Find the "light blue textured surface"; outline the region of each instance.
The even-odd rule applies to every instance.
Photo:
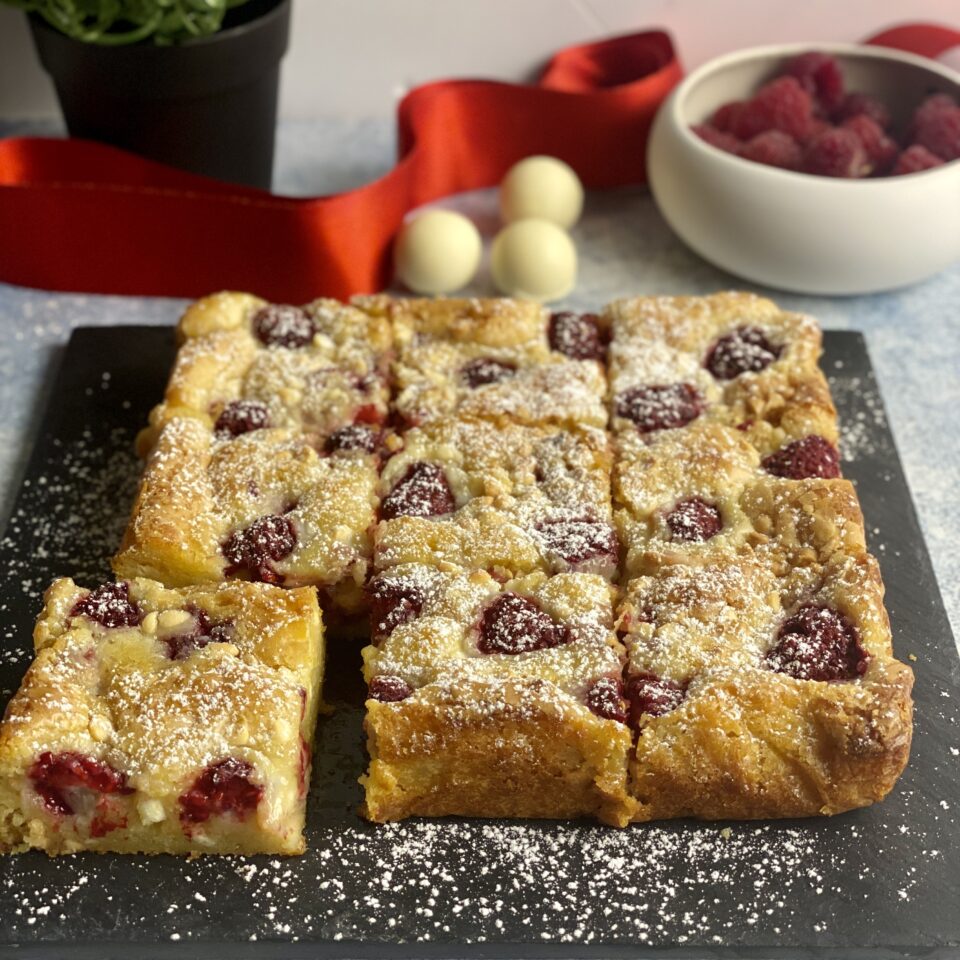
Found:
[[[767,292],[787,308],[814,314],[826,329],[854,329],[864,331],[955,634],[960,634],[960,452],[957,427],[960,416],[960,263],[921,285],[888,294],[849,298],[803,297],[762,290],[718,270],[691,253],[670,233],[644,189],[628,189],[590,195],[584,218],[574,232],[581,260],[579,286],[563,305],[590,309],[617,296],[640,293],[701,293],[736,287]],[[64,344],[74,325],[173,324],[184,303],[178,300],[59,294],[0,285],[0,520],[7,515],[29,451],[29,437],[39,415],[45,382],[55,361],[56,348]],[[367,182],[390,168],[393,158],[393,128],[386,120],[342,121],[284,122],[279,135],[276,190],[293,195],[314,195],[339,191]],[[487,235],[495,230],[495,196],[489,191],[460,197],[455,205],[474,215]],[[0,125],[0,134],[58,132],[49,125]],[[483,274],[471,292],[493,292]],[[883,531],[884,517],[870,516],[868,524]],[[896,224],[891,224],[891,242],[896,242]]]

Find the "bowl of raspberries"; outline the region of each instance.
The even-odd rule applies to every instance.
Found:
[[[764,285],[806,293],[837,295],[877,292],[920,281],[960,258],[960,74],[930,60],[880,47],[831,44],[753,48],[713,60],[685,78],[658,112],[647,151],[650,188],[664,217],[677,234],[700,255],[729,272]]]

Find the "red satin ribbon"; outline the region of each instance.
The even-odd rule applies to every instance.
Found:
[[[484,81],[442,81],[415,89],[399,104],[399,161],[384,178],[341,195],[306,199],[285,198],[181,172],[120,150],[87,141],[23,138],[0,141],[0,280],[49,289],[144,295],[197,296],[218,288],[250,289],[272,300],[305,301],[320,294],[337,297],[383,289],[391,279],[390,245],[406,211],[444,195],[496,184],[515,161],[536,152],[558,156],[570,163],[588,187],[606,187],[643,181],[646,136],[657,107],[682,75],[669,36],[653,31],[567,49],[552,58],[536,87]]]
[[[552,154],[569,162],[589,188],[643,182],[646,137],[656,109],[682,74],[668,35],[648,32],[565,49],[552,58],[536,87],[481,81],[443,81],[416,88],[399,106],[399,160],[393,171],[371,184],[337,196],[305,199],[284,198],[186,173],[89,141],[17,138],[0,141],[0,280],[48,289],[144,295],[198,296],[217,288],[249,289],[273,300],[305,301],[320,294],[337,297],[382,289],[391,280],[390,245],[406,211],[444,195],[496,184],[515,161],[533,153]],[[937,26],[909,24],[888,30],[866,41],[934,57],[960,42],[960,32]]]

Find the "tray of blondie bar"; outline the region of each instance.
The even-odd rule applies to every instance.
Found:
[[[588,319],[510,304],[370,300],[303,311],[212,297],[190,309],[175,340],[169,328],[77,329],[68,345],[1,549],[0,704],[11,698],[0,756],[0,847],[25,851],[0,858],[0,955],[49,957],[590,956],[955,956],[960,950],[960,787],[955,779],[960,663],[863,340],[856,332],[826,332],[818,371],[819,334],[809,322],[751,297],[623,301]],[[527,330],[546,322],[548,351]]]

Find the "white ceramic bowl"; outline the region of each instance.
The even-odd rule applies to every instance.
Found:
[[[857,294],[886,290],[922,280],[960,258],[960,160],[920,173],[896,177],[850,180],[807,175],[746,161],[706,144],[690,130],[691,126],[706,121],[720,104],[747,98],[793,55],[814,49],[835,55],[841,63],[848,90],[878,94],[892,111],[896,129],[903,130],[915,106],[930,92],[948,92],[960,98],[960,74],[932,61],[884,48],[828,43],[805,43],[748,49],[713,60],[692,73],[674,91],[658,113],[648,146],[648,175],[653,196],[670,226],[697,253],[721,268],[755,282],[787,290],[818,294]]]

